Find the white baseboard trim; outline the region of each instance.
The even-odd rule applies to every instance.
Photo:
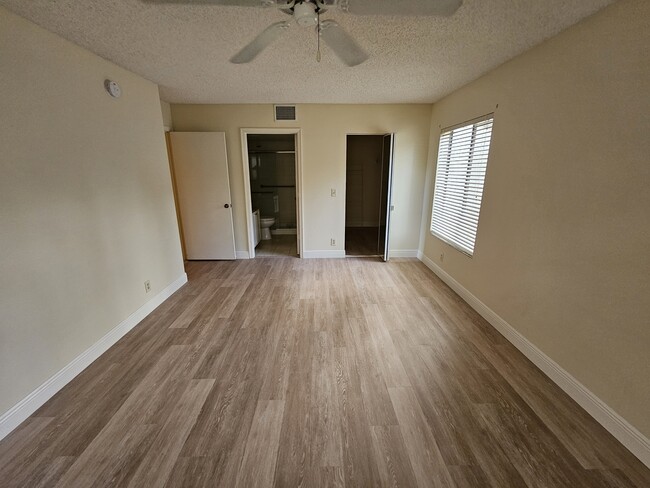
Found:
[[[250,259],[250,255],[248,251],[236,251],[236,258],[237,260],[244,259]]]
[[[650,467],[650,440],[582,384],[503,319],[430,259],[419,252],[418,258],[494,327],[521,352],[620,442],[645,465]]]
[[[74,359],[67,365],[33,391],[26,397],[6,412],[0,416],[0,440],[10,433],[60,390],[133,328],[176,291],[187,282],[187,276],[184,272],[182,275],[128,317],[90,347]]]
[[[271,234],[274,235],[297,235],[297,229],[293,228],[294,229],[271,229]]]
[[[392,258],[414,258],[418,257],[418,250],[389,250],[389,257]]]
[[[345,258],[345,250],[318,250],[316,251],[303,251],[302,256],[303,259],[324,258]]]

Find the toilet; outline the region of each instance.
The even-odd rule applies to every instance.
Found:
[[[272,240],[270,229],[270,227],[274,225],[276,220],[272,217],[263,217],[260,219],[261,235],[261,240]]]

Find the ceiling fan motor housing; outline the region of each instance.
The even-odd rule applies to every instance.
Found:
[[[316,5],[310,2],[306,1],[307,2],[296,3],[294,6],[294,18],[297,24],[302,27],[306,27],[315,26],[318,22],[318,18],[316,9]]]

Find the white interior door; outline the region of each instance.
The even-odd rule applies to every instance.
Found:
[[[235,249],[231,199],[229,184],[225,134],[221,132],[172,132],[170,135],[173,164],[186,256],[190,260],[231,260],[236,258]]]
[[[390,223],[392,207],[392,186],[393,166],[394,144],[394,134],[386,134],[383,136],[382,157],[382,173],[381,177],[382,183],[380,210],[380,215],[378,243],[379,252],[383,257],[383,261],[389,261],[389,255]]]

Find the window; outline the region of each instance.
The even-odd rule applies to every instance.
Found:
[[[469,256],[473,255],[489,152],[493,122],[493,114],[489,115],[454,128],[444,129],[440,137],[431,223],[431,233]]]

